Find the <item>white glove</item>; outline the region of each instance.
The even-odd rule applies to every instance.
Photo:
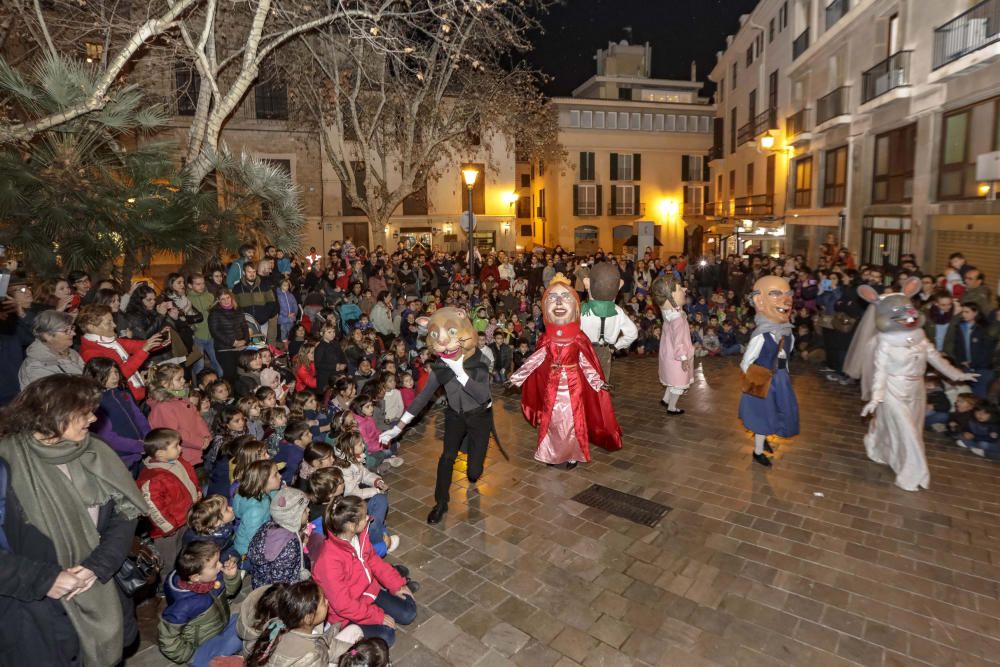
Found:
[[[864,407],[861,413],[861,417],[866,417],[874,413],[879,406],[881,401],[874,400],[870,400]]]
[[[463,366],[464,358],[454,359],[449,359],[442,357],[442,361],[452,370],[455,375],[457,380],[464,386],[467,382],[469,378]]]
[[[979,377],[979,373],[961,373],[956,379],[962,382],[976,382]]]
[[[379,440],[380,444],[385,445],[389,444],[389,443],[400,435],[402,431],[399,426],[394,426],[394,427],[384,432],[379,436]]]

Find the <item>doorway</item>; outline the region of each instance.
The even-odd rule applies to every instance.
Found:
[[[370,238],[369,234],[370,230],[370,225],[366,222],[342,222],[343,240],[349,239],[357,246],[369,247]]]

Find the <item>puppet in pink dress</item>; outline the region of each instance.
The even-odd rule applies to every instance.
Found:
[[[551,282],[543,297],[543,310],[546,327],[537,349],[511,377],[511,384],[522,387],[522,411],[526,419],[539,429],[535,459],[550,465],[565,464],[572,469],[579,462],[590,462],[590,442],[612,451],[622,448],[621,430],[616,420],[608,391],[596,355],[588,338],[580,329],[579,297],[560,273]]]
[[[659,350],[659,380],[666,388],[661,403],[666,405],[668,415],[681,415],[685,411],[677,408],[678,401],[693,381],[693,368],[694,348],[687,319],[681,307],[686,297],[686,288],[671,275],[658,277],[650,287],[654,299],[661,309],[663,320]]]

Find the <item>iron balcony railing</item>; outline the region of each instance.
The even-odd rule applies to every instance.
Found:
[[[769,194],[764,194],[760,195],[753,195],[735,198],[735,203],[733,209],[733,214],[737,217],[747,217],[769,215],[773,215],[773,195]]]
[[[826,95],[817,100],[816,111],[816,124],[818,125],[826,122],[835,117],[849,113],[848,112],[849,92],[850,88],[846,86],[842,86],[835,89]]]
[[[737,131],[737,145],[741,146],[753,140],[754,136],[753,132],[754,128],[754,122],[752,121],[739,127]]]
[[[722,146],[713,145],[709,150],[708,157],[708,161],[719,159],[721,159],[723,155],[723,151]]]
[[[704,204],[704,215],[712,217],[724,215],[724,210],[726,205],[725,202],[718,202],[712,201]]]
[[[985,0],[934,30],[934,55],[933,68],[937,69],[973,52],[1000,40],[1000,0]]]
[[[640,216],[645,215],[645,203],[627,202],[616,202],[608,204],[608,216]]]
[[[910,85],[909,75],[910,71],[910,57],[913,51],[899,51],[882,61],[863,73],[862,82],[862,104],[866,103],[894,89]]]
[[[777,129],[777,115],[775,109],[767,109],[754,117],[751,121],[740,127],[737,132],[737,144],[740,145],[753,141],[756,137],[772,129]]]
[[[811,129],[809,123],[809,109],[803,109],[786,118],[786,133],[791,140]]]
[[[807,27],[793,42],[793,60],[797,58],[808,49],[810,42],[810,29]]]
[[[825,24],[827,31],[842,18],[849,11],[850,5],[849,0],[835,0],[826,6],[825,13]]]
[[[690,202],[684,204],[684,216],[700,216],[708,214],[704,209],[705,205],[699,202]]]

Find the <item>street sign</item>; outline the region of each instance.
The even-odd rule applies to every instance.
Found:
[[[469,232],[469,221],[470,211],[466,211],[461,214],[460,219],[460,226],[463,231],[467,233]],[[472,227],[474,232],[477,225],[476,217],[472,213]]]

